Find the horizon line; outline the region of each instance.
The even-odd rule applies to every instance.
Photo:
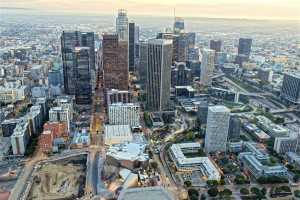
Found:
[[[94,16],[99,16],[103,15],[110,16],[116,16],[116,14],[105,12],[98,13],[94,11],[88,12],[80,12],[69,10],[47,10],[45,13],[45,10],[41,9],[32,8],[18,7],[1,7],[0,5],[0,10],[14,11],[27,11],[29,12],[32,11],[36,12],[31,14],[36,15],[78,15],[83,16],[81,15]],[[263,17],[259,18],[243,17],[239,17],[213,16],[196,16],[190,15],[192,16],[182,15],[177,16],[180,17],[190,19],[194,18],[194,19],[198,18],[213,19],[234,20],[243,20],[264,21],[295,21],[299,23],[300,23],[300,19],[294,18],[277,18]],[[134,13],[134,12],[128,16],[150,17],[149,16],[158,18],[159,17],[174,18],[174,16],[168,15],[162,15],[158,14],[156,15],[144,14]],[[24,13],[17,13],[20,14],[26,14]]]

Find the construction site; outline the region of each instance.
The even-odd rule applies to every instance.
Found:
[[[40,166],[34,175],[33,181],[31,189],[29,193],[28,199],[33,200],[41,200],[39,199],[48,200],[69,200],[79,198],[84,196],[84,192],[86,180],[86,156],[85,159],[67,160],[46,163]]]

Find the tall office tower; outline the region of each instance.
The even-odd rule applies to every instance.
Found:
[[[92,76],[92,82],[94,81],[95,65],[95,52],[94,37],[94,33],[92,32],[79,32],[81,31],[65,32],[65,30],[62,34],[61,39],[61,47],[62,57],[63,67],[64,87],[65,93],[70,95],[74,95],[75,93],[75,84],[76,80],[74,76],[74,61],[73,63],[74,57],[73,59],[74,51],[75,47],[79,46],[88,47],[90,48],[90,64]]]
[[[191,69],[187,68],[185,63],[183,62],[176,62],[175,65],[175,85],[178,86],[186,86],[191,84],[192,80],[192,74]]]
[[[240,137],[241,121],[239,117],[237,116],[232,116],[234,115],[230,116],[229,126],[228,135],[228,140],[239,139]]]
[[[103,55],[102,57],[103,61],[104,83],[104,88],[109,89],[129,90],[128,89],[128,48],[127,41],[119,41],[118,36],[117,34],[104,34],[103,37]]]
[[[136,39],[135,41],[136,34],[135,27],[135,23],[131,22],[131,24],[130,22],[128,26],[129,28],[129,35],[128,44],[129,42],[128,46],[129,48],[128,57],[129,71],[135,71],[135,47]]]
[[[140,107],[138,104],[132,103],[116,103],[109,105],[108,110],[108,112],[109,124],[114,125],[129,125],[132,127],[136,127],[140,126]]]
[[[91,77],[90,56],[90,48],[88,47],[75,47],[74,56],[75,76],[76,82],[74,83],[76,88],[75,95],[75,100],[76,104],[91,104],[92,100],[92,92]]]
[[[128,41],[128,22],[127,11],[123,9],[119,9],[121,10],[118,10],[118,15],[116,19],[116,30],[120,41]]]
[[[167,110],[169,107],[170,92],[171,82],[171,75],[172,53],[172,40],[158,39],[152,39],[148,41],[147,78],[147,106],[148,110],[153,111],[160,111]]]
[[[201,71],[200,80],[200,84],[204,86],[211,86],[212,82],[212,79],[214,67],[214,57],[215,51],[210,49],[204,49],[202,53]]]
[[[172,59],[173,63],[176,62],[185,62],[187,59],[187,39],[186,34],[182,33],[183,34],[175,35],[173,37],[173,57]]]
[[[174,27],[173,27],[175,35],[176,34],[184,32],[185,25],[184,24],[184,19],[182,18],[176,17],[174,23]]]
[[[292,104],[300,104],[300,74],[298,73],[285,73],[284,75],[283,82],[281,90],[281,97],[288,102]]]
[[[215,50],[216,53],[221,51],[222,41],[220,40],[210,40],[210,49]]]
[[[139,44],[139,51],[140,53],[138,71],[139,82],[141,86],[142,89],[144,89],[146,88],[147,80],[147,72],[148,54],[148,43],[145,41],[141,41]]]
[[[228,134],[230,115],[230,111],[227,107],[223,106],[212,106],[208,108],[207,125],[205,139],[205,151],[206,153],[215,152],[225,152],[226,150],[226,146]]]
[[[187,47],[188,49],[192,49],[195,48],[196,38],[196,33],[194,32],[188,32],[190,33],[186,33],[187,41]]]
[[[249,58],[251,51],[252,39],[250,38],[240,38],[239,40],[238,51],[238,55],[244,55],[248,57]]]

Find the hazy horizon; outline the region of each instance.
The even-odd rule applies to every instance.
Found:
[[[170,17],[174,16],[174,8],[175,10],[176,16],[194,18],[211,18],[234,19],[279,20],[300,20],[300,1],[296,0],[252,0],[251,2],[247,0],[212,0],[208,1],[202,0],[150,0],[116,0],[112,1],[108,0],[1,0],[1,10],[21,10],[36,13],[44,13],[53,14],[57,13],[64,14],[106,15],[116,15],[119,8],[125,8],[130,16],[151,16]]]

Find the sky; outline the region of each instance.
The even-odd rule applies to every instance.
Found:
[[[283,19],[300,20],[300,0],[0,0],[0,8],[16,8],[31,9],[36,11],[72,13],[101,14],[116,14],[117,10],[121,8],[127,9],[129,15],[141,15],[164,16],[174,16],[174,8],[177,17],[203,17],[226,18],[266,19]]]

